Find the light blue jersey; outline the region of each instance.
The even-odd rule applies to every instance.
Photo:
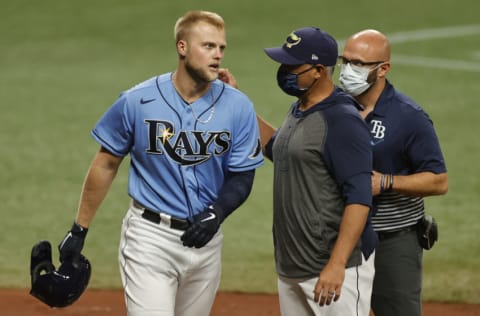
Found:
[[[114,155],[125,156],[130,153],[131,159],[128,190],[129,195],[147,208],[167,213],[176,217],[187,218],[204,210],[215,201],[224,181],[226,171],[239,172],[255,169],[263,165],[263,158],[260,147],[258,125],[252,102],[241,92],[218,80],[212,82],[211,87],[201,98],[189,105],[180,96],[174,88],[170,73],[149,79],[124,92],[101,118],[91,133],[95,140]]]

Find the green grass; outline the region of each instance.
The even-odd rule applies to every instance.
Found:
[[[359,29],[376,28],[388,34],[413,30],[477,24],[480,5],[476,0],[442,1],[383,1],[379,0],[331,2],[309,1],[201,1],[136,1],[117,0],[95,1],[18,1],[3,2],[0,11],[0,151],[0,199],[2,203],[2,227],[0,231],[0,287],[29,287],[29,255],[32,245],[41,239],[51,240],[57,258],[56,246],[73,221],[84,175],[98,146],[89,135],[89,130],[121,91],[153,75],[173,70],[176,65],[172,28],[176,18],[191,9],[205,9],[219,12],[227,21],[228,48],[224,65],[234,72],[242,88],[255,103],[257,111],[275,125],[280,124],[292,99],[280,92],[275,83],[276,65],[265,56],[262,48],[281,44],[291,29],[316,24],[341,40]],[[390,77],[394,85],[420,103],[433,118],[444,152],[449,172],[450,189],[447,196],[427,198],[428,212],[436,217],[440,226],[439,242],[433,250],[425,253],[424,299],[480,303],[479,240],[480,223],[478,213],[480,185],[478,178],[480,157],[478,96],[480,53],[480,38],[478,34],[393,44],[393,66]],[[254,292],[276,292],[276,283],[271,232],[272,210],[272,167],[268,161],[258,172],[251,198],[224,225],[225,243],[221,289]],[[120,287],[117,263],[117,247],[121,223],[128,201],[126,190],[128,165],[124,163],[108,197],[97,215],[87,238],[85,253],[94,266],[91,287]],[[442,59],[437,67],[424,67],[395,62],[395,55]],[[476,70],[448,69],[449,61],[469,62]]]

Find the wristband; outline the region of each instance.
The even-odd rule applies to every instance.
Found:
[[[389,178],[388,189],[387,187],[386,192],[391,192],[393,189],[393,184],[394,176],[393,174],[389,174]]]
[[[385,174],[381,174],[380,187],[380,193],[383,193],[385,190],[385,184],[386,180],[385,178]]]
[[[82,227],[82,226],[78,224],[74,221],[74,222],[70,231],[72,234],[80,237],[85,238],[86,235],[88,231],[88,228]]]

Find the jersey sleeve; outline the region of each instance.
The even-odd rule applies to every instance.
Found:
[[[236,110],[234,115],[234,133],[232,136],[232,148],[228,166],[228,171],[237,172],[252,170],[263,165],[263,158],[260,141],[258,124],[253,105],[245,96],[237,101],[243,103],[235,107]]]
[[[92,137],[103,147],[105,148],[113,154],[121,157],[127,155],[133,142],[133,136],[132,132],[133,128],[131,118],[132,114],[128,107],[128,100],[126,95],[122,94],[109,109],[105,112],[91,132]]]
[[[343,117],[328,125],[329,129],[325,145],[326,150],[325,155],[326,162],[329,166],[337,183],[341,189],[346,204],[361,204],[371,206],[372,202],[371,176],[372,166],[372,153],[368,128],[361,118],[353,115],[343,114]]]
[[[425,112],[420,111],[411,117],[409,125],[413,128],[406,142],[406,153],[412,163],[412,167],[415,172],[420,172],[429,171],[437,174],[446,172],[446,168],[444,158],[440,146],[438,138],[434,129],[433,123]]]

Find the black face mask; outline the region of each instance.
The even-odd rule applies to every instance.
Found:
[[[308,91],[313,84],[306,88],[300,88],[298,84],[298,76],[299,76],[315,68],[315,66],[313,66],[297,74],[291,73],[284,71],[280,67],[277,72],[277,83],[280,88],[287,94],[293,96],[299,97]]]

